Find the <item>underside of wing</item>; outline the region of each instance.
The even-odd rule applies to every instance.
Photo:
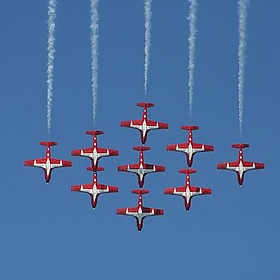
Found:
[[[217,165],[218,170],[219,169],[222,169],[235,170],[235,167],[236,169],[239,165],[239,162],[237,161],[233,162],[223,163]]]
[[[153,215],[163,215],[163,210],[155,208],[146,207],[142,207],[142,210],[143,214],[147,215],[145,216],[150,215],[148,216]]]
[[[183,195],[186,191],[186,187],[176,187],[174,188],[168,188],[164,190],[165,195],[166,194],[177,195]]]
[[[139,128],[137,127],[142,126],[142,122],[143,124],[142,120],[132,120],[130,121],[125,121],[121,122],[121,126],[124,127]]]
[[[71,187],[71,191],[76,191],[85,192],[89,193],[93,188],[93,185],[91,184],[85,184],[81,185],[76,185]]]
[[[138,213],[138,208],[136,207],[131,207],[129,208],[123,208],[117,209],[117,214],[125,215],[134,216]]]
[[[199,143],[192,143],[192,145],[193,149],[201,151],[212,151],[214,150],[214,146],[201,144]]]
[[[118,171],[126,171],[131,172],[129,171],[133,172],[133,170],[135,170],[139,169],[139,165],[137,164],[129,164],[131,165],[126,165],[120,166],[118,167]]]

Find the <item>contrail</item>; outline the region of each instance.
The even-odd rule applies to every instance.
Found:
[[[188,40],[189,46],[189,62],[188,69],[189,79],[188,83],[189,97],[189,107],[190,115],[192,112],[193,94],[194,82],[194,78],[195,58],[195,50],[196,32],[197,32],[196,28],[196,24],[197,18],[196,19],[197,9],[197,1],[195,0],[189,0],[190,4],[190,10],[188,19],[189,21],[189,36]]]
[[[238,60],[238,64],[239,68],[238,73],[238,90],[239,112],[239,123],[240,135],[242,131],[243,115],[243,111],[244,89],[244,81],[245,65],[245,61],[246,39],[246,34],[247,12],[247,8],[249,4],[249,0],[239,0],[238,3],[239,26],[238,28],[239,36]]]
[[[51,121],[51,109],[52,105],[53,89],[53,77],[54,63],[55,47],[54,49],[55,37],[54,35],[55,31],[56,7],[57,1],[55,0],[49,0],[48,9],[48,35],[47,48],[48,52],[47,73],[47,123],[48,133],[50,133]]]
[[[149,66],[150,55],[151,35],[151,22],[152,12],[151,10],[152,0],[145,0],[145,6],[144,4],[145,12],[145,54],[144,73],[144,82],[145,94],[147,91],[148,76]]]
[[[91,6],[91,26],[90,24],[91,32],[91,54],[92,58],[91,67],[92,74],[91,83],[92,88],[93,106],[93,118],[95,123],[96,114],[97,100],[98,79],[98,35],[99,25],[98,4],[98,0],[90,0]]]

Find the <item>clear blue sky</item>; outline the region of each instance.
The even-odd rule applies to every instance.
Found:
[[[216,1],[198,0],[196,58],[193,115],[189,117],[188,104],[188,22],[189,4],[187,0],[154,0],[152,6],[152,29],[150,67],[147,98],[144,93],[144,1],[118,0],[100,1],[99,68],[97,118],[94,128],[105,131],[99,138],[99,146],[120,150],[118,157],[101,159],[100,163],[105,169],[98,177],[100,183],[119,186],[119,193],[100,196],[97,208],[92,211],[88,195],[69,191],[72,185],[91,182],[91,173],[85,169],[90,164],[87,159],[71,157],[71,149],[90,147],[92,139],[84,133],[93,127],[92,117],[90,34],[90,18],[89,1],[58,1],[57,12],[56,47],[51,135],[47,134],[46,117],[47,1],[28,0],[10,0],[0,2],[0,25],[1,43],[0,47],[1,161],[0,214],[0,279],[46,280],[169,279],[228,279],[280,279],[279,259],[280,245],[278,150],[280,139],[279,124],[280,6],[279,0],[251,1],[248,12],[243,134],[239,136],[237,85],[238,18],[237,1]],[[164,209],[165,216],[145,219],[143,230],[139,235],[133,218],[115,215],[116,209],[135,205],[138,197],[130,192],[138,187],[136,175],[117,172],[117,166],[137,162],[139,154],[131,148],[140,144],[139,132],[120,127],[120,121],[140,118],[142,110],[134,105],[141,101],[155,102],[156,106],[149,111],[149,118],[169,123],[169,130],[150,132],[147,144],[152,149],[145,154],[146,162],[165,165],[167,172],[147,175],[145,186],[151,193],[144,196],[144,203],[148,206]],[[212,188],[212,195],[194,198],[190,212],[185,211],[182,198],[163,194],[164,188],[184,185],[185,177],[177,171],[187,166],[183,154],[165,151],[166,145],[186,141],[186,133],[179,128],[183,125],[199,125],[201,129],[193,134],[197,142],[214,145],[215,152],[196,155],[193,166],[198,172],[191,177],[192,185]],[[55,170],[50,184],[46,186],[42,170],[23,167],[24,160],[43,156],[45,152],[38,142],[47,140],[58,141],[59,145],[52,150],[53,157],[73,160],[73,167]],[[235,173],[215,169],[218,162],[236,160],[238,152],[229,146],[237,141],[251,144],[244,154],[246,159],[265,163],[266,170],[247,172],[243,187],[239,189]]]

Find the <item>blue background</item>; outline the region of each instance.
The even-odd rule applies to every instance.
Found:
[[[47,1],[27,0],[0,1],[0,94],[1,139],[0,224],[0,279],[54,280],[59,279],[228,279],[280,279],[279,258],[280,243],[278,155],[280,135],[279,130],[280,1],[251,1],[248,12],[243,134],[239,135],[237,81],[238,24],[237,1],[198,1],[195,79],[193,113],[190,118],[188,107],[188,62],[189,2],[185,0],[167,1],[152,1],[152,19],[150,65],[147,97],[144,92],[144,1],[116,0],[100,1],[99,58],[97,119],[94,128],[105,131],[99,138],[99,146],[119,150],[119,156],[99,160],[106,171],[99,173],[99,182],[120,187],[118,194],[101,195],[96,209],[92,211],[89,196],[69,191],[72,185],[91,182],[92,176],[86,169],[90,160],[71,156],[71,150],[91,146],[91,138],[84,133],[93,127],[91,85],[90,8],[89,1],[58,1],[56,28],[54,83],[51,134],[48,136],[46,123]],[[168,131],[149,132],[147,144],[152,149],[144,154],[146,162],[165,165],[167,172],[147,175],[145,186],[151,193],[144,196],[144,205],[164,209],[165,216],[145,219],[142,233],[138,232],[133,218],[115,215],[116,209],[136,205],[137,197],[130,192],[138,187],[135,175],[117,172],[118,165],[138,162],[138,153],[131,148],[140,144],[139,133],[135,130],[120,127],[120,121],[141,118],[141,109],[135,103],[143,101],[155,102],[156,107],[149,109],[149,118],[169,123]],[[190,212],[185,211],[182,197],[163,195],[164,188],[183,185],[186,177],[177,171],[186,167],[185,155],[166,151],[166,145],[186,141],[186,132],[179,128],[183,125],[199,125],[201,129],[194,134],[194,141],[215,146],[215,152],[195,155],[193,168],[199,171],[191,177],[191,185],[212,188],[212,195],[194,198]],[[55,169],[50,184],[46,186],[42,170],[24,167],[23,160],[44,157],[45,151],[38,141],[56,140],[60,144],[52,149],[52,157],[73,160],[73,168]],[[243,152],[247,160],[265,162],[265,170],[247,172],[243,186],[239,188],[234,172],[216,170],[216,163],[235,160],[238,151],[229,147],[233,143],[249,143],[251,147]]]

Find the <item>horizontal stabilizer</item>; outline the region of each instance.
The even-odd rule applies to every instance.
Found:
[[[53,141],[47,142],[43,142],[45,141],[41,142],[40,141],[40,145],[47,146],[54,146],[58,144],[59,143]]]
[[[103,131],[95,130],[90,130],[85,132],[87,133],[85,134],[96,136],[96,135],[100,135],[104,133]]]
[[[183,173],[188,175],[192,173],[196,173],[197,171],[193,169],[182,169],[178,171],[181,173]]]
[[[146,146],[135,146],[134,145],[133,150],[141,151],[145,151],[150,150],[150,147]]]
[[[231,147],[234,148],[239,148],[237,149],[242,148],[240,149],[244,148],[248,148],[249,146],[249,144],[232,144]]]
[[[156,104],[145,102],[140,102],[136,104],[138,105],[137,106],[146,108],[149,107],[154,107],[155,105]]]
[[[134,194],[138,194],[138,195],[142,194],[146,194],[149,193],[149,190],[148,190],[139,189],[135,190],[130,191]]]
[[[98,167],[95,169],[94,170],[92,166],[89,167],[87,167],[87,170],[90,171],[96,171],[96,172],[100,171],[104,171],[104,168],[102,167]]]
[[[192,131],[193,130],[198,130],[199,128],[199,126],[182,126],[181,128],[184,130]]]

